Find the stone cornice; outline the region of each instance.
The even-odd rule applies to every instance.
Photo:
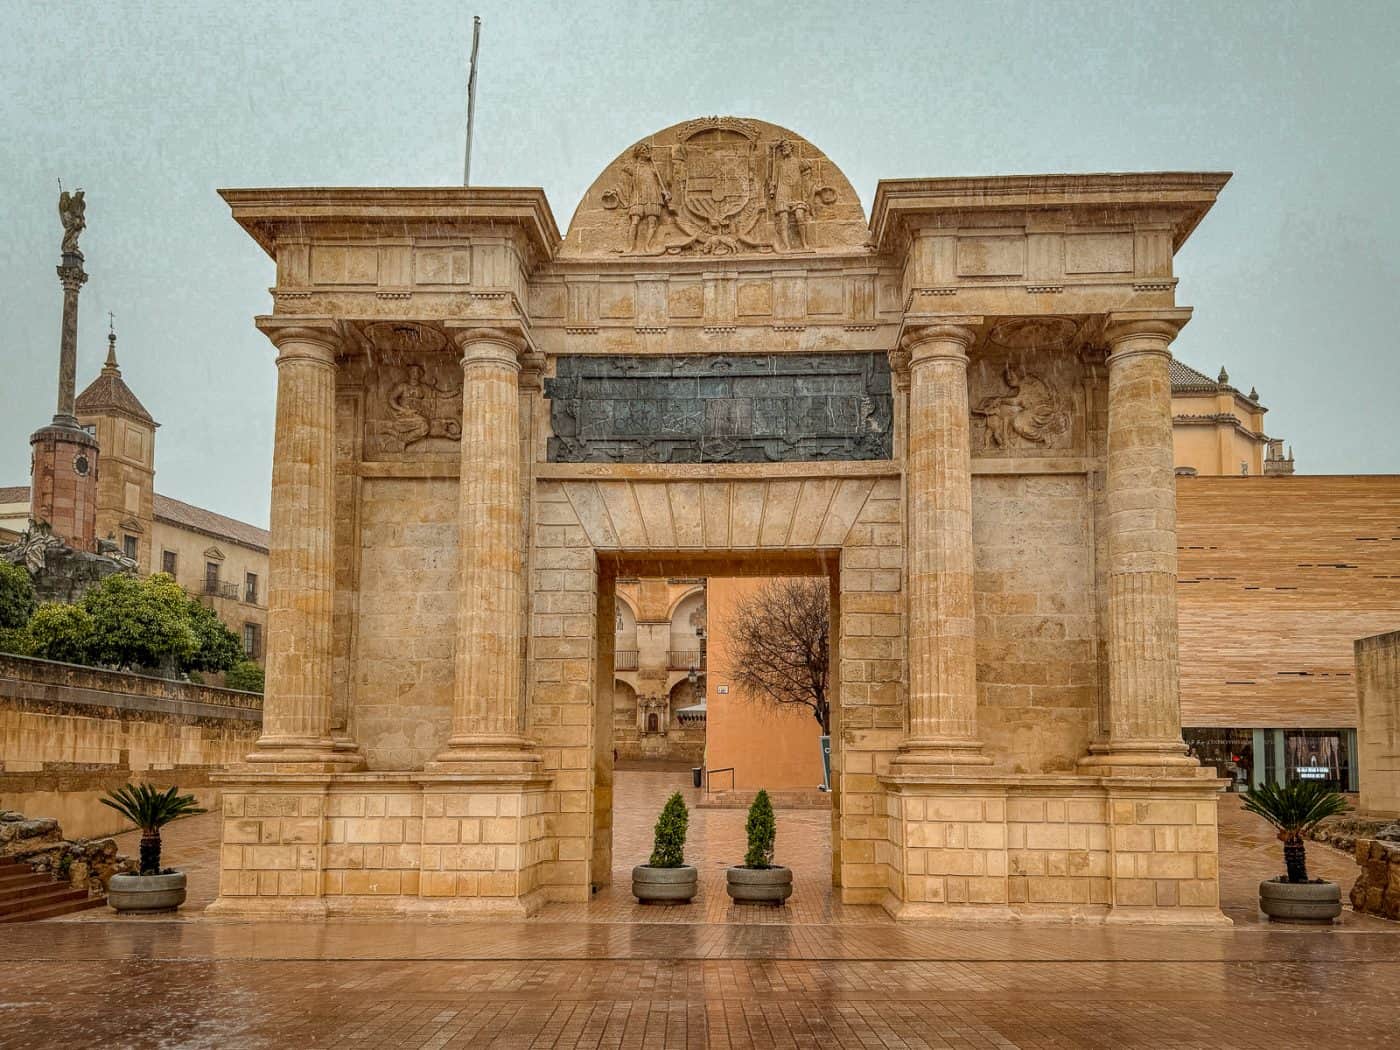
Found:
[[[217,191],[231,209],[234,218],[271,257],[279,237],[289,234],[305,238],[314,227],[336,227],[364,233],[373,232],[402,236],[419,232],[436,236],[500,226],[519,228],[542,258],[552,259],[560,243],[560,234],[543,189],[532,187],[435,187],[401,188],[361,187],[329,188],[305,187],[300,188],[224,189]]]
[[[893,250],[900,224],[908,219],[993,211],[1071,211],[1077,208],[1092,208],[1101,214],[1105,208],[1140,209],[1144,212],[1172,212],[1173,249],[1178,250],[1214,202],[1232,174],[1223,172],[1157,172],[1141,173],[1066,175],[1031,175],[885,180],[878,182],[871,218],[872,242],[879,252]]]

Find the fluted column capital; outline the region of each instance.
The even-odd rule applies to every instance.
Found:
[[[967,350],[976,340],[983,317],[970,315],[948,315],[906,319],[899,341],[899,348],[908,353],[911,367],[932,359],[960,359],[966,362]]]
[[[1170,354],[1170,344],[1179,332],[1190,320],[1192,313],[1191,308],[1172,308],[1157,310],[1130,310],[1116,311],[1107,315],[1104,336],[1110,348],[1110,364],[1127,356],[1139,354]]]
[[[256,325],[279,351],[277,362],[280,365],[289,361],[304,361],[334,367],[336,357],[343,345],[339,324],[331,319],[307,318],[291,319],[267,315],[256,318]]]
[[[510,328],[448,322],[444,327],[461,355],[461,364],[464,369],[480,364],[505,366],[519,371],[522,365],[522,357],[530,346],[521,332]]]

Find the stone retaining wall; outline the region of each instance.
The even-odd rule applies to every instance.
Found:
[[[97,802],[104,791],[133,780],[147,779],[162,785],[174,782],[194,793],[205,807],[218,803],[208,775],[240,760],[250,751],[261,731],[262,697],[251,693],[9,655],[0,655],[0,808],[58,819],[69,834],[80,838],[126,830],[115,813]]]

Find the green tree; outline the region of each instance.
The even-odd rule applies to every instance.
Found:
[[[214,612],[192,597],[187,599],[187,613],[198,642],[196,650],[179,664],[182,671],[225,671],[244,659],[244,654],[241,641],[218,617]]]
[[[12,628],[0,628],[0,654],[12,654],[22,656],[28,656],[33,655],[33,641],[26,627]]]
[[[648,863],[651,867],[674,868],[684,866],[684,845],[688,827],[688,811],[680,792],[675,792],[669,797],[654,828],[654,848]]]
[[[230,689],[241,690],[260,694],[264,692],[264,673],[263,668],[253,661],[243,660],[230,667],[225,674],[225,686]]]
[[[174,670],[184,665],[199,648],[199,638],[189,612],[190,599],[169,575],[159,574],[144,579],[125,574],[113,574],[85,594],[81,604],[93,621],[93,641],[91,657],[95,662],[122,667]]]
[[[83,606],[47,601],[37,607],[24,631],[28,637],[30,654],[45,659],[80,664],[90,662],[94,642],[95,626],[93,618]]]
[[[757,794],[748,812],[746,828],[748,846],[743,866],[751,868],[766,868],[773,867],[776,827],[775,817],[771,801],[766,791],[761,789]]]
[[[24,628],[37,606],[35,592],[28,572],[22,567],[0,560],[0,630]]]

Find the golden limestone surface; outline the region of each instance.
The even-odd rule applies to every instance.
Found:
[[[279,350],[266,727],[247,763],[225,775],[221,894],[213,910],[227,914],[528,914],[547,901],[584,901],[611,877],[615,582],[638,578],[820,574],[834,581],[833,878],[843,902],[881,905],[899,917],[1218,923],[1215,779],[1188,758],[1180,737],[1169,345],[1191,311],[1176,304],[1173,257],[1229,178],[1205,172],[883,180],[869,219],[840,169],[802,136],[753,118],[690,120],[629,144],[592,185],[562,238],[540,189],[471,187],[224,190],[235,219],[277,263],[271,313],[257,321]],[[878,391],[848,386],[836,357],[888,355]],[[803,439],[806,420],[861,438],[862,459]],[[590,375],[589,393],[552,418],[562,360],[566,375]],[[721,451],[678,463],[677,448]],[[796,370],[762,364],[801,354]]]

